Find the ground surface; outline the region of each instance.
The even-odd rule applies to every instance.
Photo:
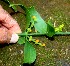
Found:
[[[37,54],[37,58],[35,63],[34,66],[70,66],[70,36],[56,36],[55,35],[54,40],[49,40],[48,38],[41,36],[43,37],[38,37],[38,40],[39,38],[41,42],[46,44],[46,46],[45,47],[41,47],[37,45],[33,46],[36,48]],[[27,6],[28,7],[33,5],[40,14],[45,21],[46,21],[51,17],[54,23],[55,21],[56,25],[57,26],[63,23],[65,25],[63,31],[70,31],[70,0],[10,0],[11,2],[16,3],[21,3]],[[0,46],[0,66],[21,66],[23,63],[23,46],[16,44],[10,44],[12,45]],[[18,22],[23,32],[24,30],[25,20],[25,16],[20,13],[14,13],[16,14],[12,14],[13,18],[15,18]],[[14,11],[10,8],[9,8],[7,4],[2,1],[0,1],[0,3],[4,8],[5,9],[10,13],[11,13]],[[21,11],[23,10],[19,8],[20,12]]]

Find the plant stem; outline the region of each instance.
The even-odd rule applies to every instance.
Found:
[[[70,35],[70,32],[56,32],[55,35]]]
[[[48,34],[36,33],[29,33],[31,34],[26,34],[29,36],[46,36]],[[57,32],[56,31],[55,36],[58,35],[70,35],[70,32]],[[17,35],[21,36],[25,36],[27,35],[24,33],[22,33]]]
[[[27,34],[29,36],[38,36],[45,35],[47,34],[35,33],[29,33],[31,34]],[[25,36],[27,35],[25,34],[27,33],[22,33],[17,35],[21,36]]]

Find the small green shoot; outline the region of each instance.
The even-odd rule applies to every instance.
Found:
[[[55,32],[62,32],[62,30],[64,26],[64,24],[60,25],[59,27],[55,27]]]

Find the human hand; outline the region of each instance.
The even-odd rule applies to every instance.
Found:
[[[1,4],[0,6],[0,43],[16,43],[17,42],[19,37],[18,37],[17,33],[21,33],[21,30],[16,20],[12,18],[8,12],[2,8]]]

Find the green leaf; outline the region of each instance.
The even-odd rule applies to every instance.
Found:
[[[20,37],[17,43],[20,44],[24,44],[25,42],[25,37]]]
[[[34,47],[27,41],[26,40],[24,47],[24,63],[29,63],[29,64],[34,62],[36,58],[36,51]]]
[[[34,26],[36,30],[40,33],[46,33],[47,29],[47,25],[43,19],[41,18],[40,14],[36,11],[34,7],[31,7],[27,9],[26,14],[27,25],[26,29],[27,27],[28,29],[30,22],[35,24],[34,25]],[[33,18],[34,17],[36,18]]]
[[[47,27],[47,34],[46,32],[47,36],[51,37],[55,34],[55,30],[51,22],[51,20],[48,20]]]

